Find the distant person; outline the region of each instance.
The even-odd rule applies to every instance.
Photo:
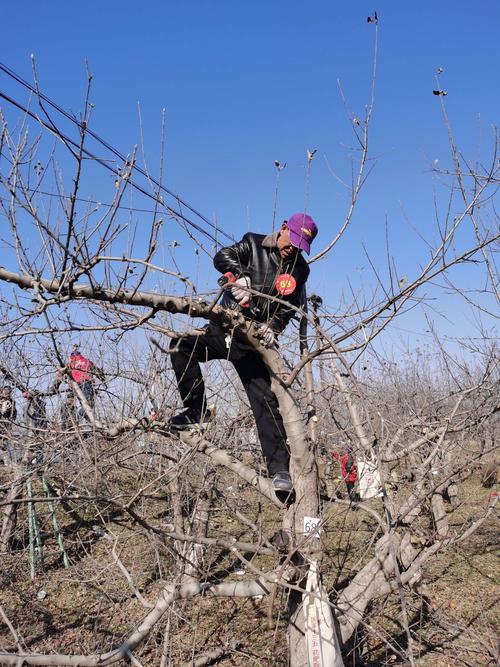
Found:
[[[25,390],[22,396],[26,399],[25,414],[25,420],[28,427],[37,430],[46,429],[47,425],[46,410],[46,406],[44,398],[36,392],[30,392],[29,390]]]
[[[69,363],[69,367],[72,379],[78,384],[85,398],[92,408],[95,402],[95,384],[96,378],[105,381],[104,373],[89,359],[82,355],[78,347],[75,347],[71,353]]]
[[[0,420],[3,422],[12,424],[16,419],[17,415],[17,411],[15,402],[12,396],[12,391],[11,387],[6,385],[2,388],[0,398]]]
[[[357,469],[355,460],[351,449],[349,448],[341,455],[336,451],[332,452],[332,456],[335,460],[340,462],[341,471],[341,475],[346,485],[348,496],[351,501],[357,501],[357,496],[355,490],[355,486],[357,479]]]
[[[2,389],[0,393],[0,454],[6,463],[7,461],[7,453],[10,457],[10,448],[9,441],[11,434],[14,421],[15,422],[17,415],[17,411],[15,402],[12,396],[12,391],[11,387],[6,385]]]
[[[75,397],[73,392],[69,392],[66,399],[62,404],[60,408],[59,413],[60,426],[63,431],[71,431],[75,428],[77,421],[75,406]]]
[[[75,346],[71,353],[67,367],[69,371],[71,379],[77,384],[90,408],[93,408],[95,404],[95,385],[96,379],[105,380],[105,374],[95,364],[81,353],[78,346]],[[83,417],[88,420],[88,416],[82,406],[78,411],[78,415]],[[58,383],[65,377],[61,370],[58,374]]]

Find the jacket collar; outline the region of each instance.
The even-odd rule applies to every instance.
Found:
[[[263,247],[272,248],[276,248],[277,246],[277,239],[279,235],[279,231],[272,234],[268,234],[262,241],[262,245]]]

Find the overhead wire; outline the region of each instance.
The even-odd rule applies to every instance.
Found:
[[[2,71],[22,85],[35,95],[44,101],[81,129],[82,129],[121,160],[126,162],[126,156],[115,148],[87,126],[80,122],[74,115],[70,113],[28,82],[6,65],[0,62],[0,70]],[[134,169],[147,178],[163,191],[170,195],[196,215],[211,227],[231,240],[235,240],[215,225],[205,216],[176,194],[171,191],[148,173],[138,165],[133,165]]]
[[[85,203],[119,210],[124,210],[135,213],[155,213],[154,209],[141,208],[130,205],[118,205],[107,202],[100,201],[90,198],[80,197],[76,197],[73,199],[77,202]],[[28,192],[46,197],[49,197],[70,199],[70,195],[61,195],[60,193],[50,192],[37,188],[29,187],[23,188]],[[5,197],[0,196],[0,201],[8,201]]]
[[[20,76],[6,65],[0,62],[0,70],[19,83],[36,96],[41,99],[66,118],[76,125],[79,129],[84,131],[123,162],[127,162],[127,157],[74,116]],[[137,164],[133,164],[131,167],[158,187],[160,191],[166,193],[197,216],[217,233],[234,242],[234,237],[226,233],[196,209],[149,174]],[[59,131],[51,127],[35,114],[15,102],[4,93],[0,93],[3,98],[10,103],[21,108],[45,128],[53,133],[59,134],[65,141],[69,140],[72,145],[76,146],[75,142],[69,139]],[[218,243],[215,237],[179,212],[175,211],[161,200],[160,203],[191,226]],[[89,157],[96,160],[99,164],[105,166],[119,176],[118,172],[105,162],[88,152]],[[134,187],[156,201],[159,199],[133,182]]]
[[[35,120],[43,127],[58,138],[81,152],[86,156],[112,172],[118,178],[124,177],[119,170],[111,165],[105,160],[96,156],[87,149],[80,147],[78,143],[73,140],[59,130],[52,127],[44,121],[22,104],[16,101],[0,89],[0,97],[22,111]],[[168,212],[172,217],[181,219],[187,224],[211,240],[218,245],[219,243],[216,237],[196,223],[189,219],[181,213],[173,209],[163,201],[158,201]],[[142,187],[131,178],[126,178],[127,182],[138,191],[157,202],[158,198]]]

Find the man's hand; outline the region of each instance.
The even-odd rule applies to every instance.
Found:
[[[274,345],[276,341],[276,335],[272,328],[265,324],[262,324],[258,330],[258,335],[261,339],[261,344],[265,347],[270,347]]]
[[[242,276],[233,283],[231,287],[231,293],[234,299],[238,302],[240,306],[245,306],[249,304],[251,299],[251,294],[247,291],[251,286],[251,279],[247,276]]]

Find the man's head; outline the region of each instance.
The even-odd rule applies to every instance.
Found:
[[[310,248],[311,244],[318,232],[317,226],[314,221],[310,216],[303,213],[295,213],[286,221],[284,221],[280,230],[277,241],[278,251],[283,259],[290,259],[294,257],[298,251],[304,250],[307,254],[310,254]]]
[[[7,385],[2,387],[1,394],[2,398],[10,398],[11,394],[11,388]]]

